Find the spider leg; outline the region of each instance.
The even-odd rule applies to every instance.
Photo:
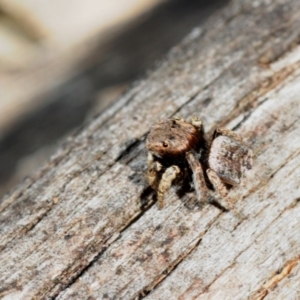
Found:
[[[201,119],[195,116],[193,116],[191,117],[191,121],[190,123],[197,128],[199,132],[203,132],[203,125]]]
[[[221,180],[215,171],[211,170],[212,169],[207,169],[206,172],[208,177],[214,188],[221,196],[221,197],[226,198],[228,194],[228,191],[225,185]]]
[[[206,184],[202,167],[199,161],[193,152],[189,152],[186,154],[186,158],[192,171],[193,175],[193,181],[198,201],[202,203],[205,203],[209,198],[208,190]]]
[[[162,169],[162,165],[157,161],[155,161],[155,158],[149,151],[147,159],[148,167],[148,171],[147,175],[149,184],[153,189],[157,190],[159,178],[159,173],[160,173]]]
[[[228,196],[228,190],[225,185],[221,180],[215,171],[211,170],[212,169],[207,169],[206,173],[215,190],[220,194],[222,198],[224,198],[228,205],[229,209],[233,211],[236,216],[241,217],[241,215],[236,209],[234,206],[234,204]]]
[[[172,120],[176,121],[180,121],[185,122],[185,119],[179,116],[176,116],[172,117]]]
[[[223,135],[236,140],[236,141],[243,142],[242,137],[237,133],[228,129],[221,127],[219,127],[215,129],[214,134],[213,133],[214,138],[220,135]]]
[[[158,200],[159,209],[162,209],[164,205],[164,195],[170,188],[174,179],[175,179],[180,172],[180,170],[178,166],[174,165],[169,167],[168,167],[163,174],[160,182],[159,182],[157,194]]]

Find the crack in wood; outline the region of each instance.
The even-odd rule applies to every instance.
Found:
[[[190,104],[190,112],[201,110],[206,104],[205,112],[209,116],[214,113],[214,106],[221,104],[220,111],[220,121],[223,115],[227,116],[222,121],[225,125],[230,121],[237,122],[241,117],[242,121],[234,127],[236,129],[243,125],[257,108],[269,100],[265,95],[272,97],[274,101],[270,103],[269,107],[277,107],[281,110],[273,114],[272,108],[266,112],[270,114],[270,123],[264,122],[265,113],[252,116],[256,122],[257,129],[254,133],[247,132],[252,138],[253,148],[257,145],[258,155],[264,154],[259,159],[268,160],[266,147],[273,148],[274,152],[270,152],[271,156],[275,153],[274,157],[270,157],[270,160],[278,159],[277,163],[268,165],[262,173],[257,172],[255,182],[249,185],[248,194],[244,198],[257,191],[264,187],[269,183],[274,185],[274,181],[271,180],[276,174],[281,169],[294,157],[299,154],[299,150],[295,151],[295,147],[280,147],[276,139],[284,136],[284,141],[298,144],[295,123],[291,123],[298,117],[292,110],[293,106],[289,106],[290,111],[275,103],[277,99],[271,91],[278,92],[280,88],[294,79],[291,75],[295,74],[295,70],[300,68],[300,61],[291,64],[289,56],[277,65],[270,65],[282,56],[275,56],[280,52],[285,53],[286,46],[298,32],[293,26],[289,31],[286,22],[297,16],[295,11],[300,9],[299,4],[294,10],[293,6],[297,1],[289,1],[283,16],[278,16],[279,24],[284,32],[279,32],[276,40],[268,37],[274,32],[274,28],[278,30],[273,24],[267,22],[260,32],[256,32],[256,28],[249,30],[256,36],[247,40],[242,38],[243,30],[233,30],[247,24],[250,29],[260,17],[257,13],[261,12],[261,16],[266,16],[273,20],[276,14],[271,14],[269,8],[281,8],[282,1],[278,0],[264,8],[254,8],[250,0],[246,6],[248,10],[244,12],[255,17],[246,19],[240,12],[240,7],[231,20],[237,16],[237,22],[230,23],[230,17],[224,23],[224,16],[220,15],[220,23],[216,22],[216,28],[213,23],[209,23],[208,27],[204,28],[205,35],[195,39],[195,42],[187,43],[177,47],[178,50],[171,52],[164,66],[156,73],[148,76],[145,81],[138,84],[137,88],[133,88],[130,93],[124,96],[115,105],[96,120],[81,128],[75,135],[74,139],[66,144],[68,150],[67,154],[59,153],[58,157],[63,161],[52,173],[53,161],[44,168],[43,172],[49,171],[48,176],[42,176],[43,182],[39,177],[42,173],[38,173],[29,183],[30,188],[36,179],[37,185],[32,187],[30,196],[33,204],[29,203],[29,211],[36,213],[28,219],[21,218],[20,226],[13,227],[13,222],[9,223],[10,228],[17,228],[13,235],[8,229],[7,236],[14,242],[7,252],[11,249],[14,256],[12,262],[16,262],[14,268],[12,263],[5,265],[4,259],[10,256],[5,252],[3,265],[6,269],[4,275],[12,279],[7,285],[14,286],[17,291],[12,290],[9,296],[20,295],[27,297],[44,298],[49,297],[49,292],[54,300],[61,291],[62,298],[69,293],[64,294],[66,288],[71,287],[69,292],[76,293],[80,290],[85,297],[89,292],[97,298],[100,294],[97,284],[106,292],[104,285],[106,280],[109,292],[117,274],[121,280],[111,291],[111,295],[120,291],[126,295],[137,295],[141,299],[150,293],[154,293],[158,286],[165,288],[174,279],[180,278],[180,273],[185,266],[185,262],[193,262],[201,247],[201,255],[207,254],[204,249],[202,254],[202,244],[207,241],[199,234],[208,228],[198,229],[196,234],[191,226],[198,226],[198,220],[192,217],[191,224],[185,236],[176,236],[176,244],[170,246],[170,240],[167,229],[156,234],[159,238],[155,241],[163,255],[167,256],[168,252],[172,253],[171,259],[165,260],[163,266],[159,264],[159,258],[148,256],[143,257],[143,248],[151,240],[152,234],[156,227],[149,228],[148,235],[137,235],[136,239],[140,238],[140,246],[137,242],[134,249],[124,249],[124,251],[133,251],[128,253],[130,260],[124,261],[124,268],[128,268],[128,275],[131,271],[132,263],[147,274],[152,272],[150,278],[141,279],[133,276],[122,285],[126,275],[119,273],[118,268],[113,268],[109,277],[105,272],[111,268],[110,261],[108,261],[106,268],[101,276],[97,277],[108,255],[109,250],[114,248],[114,242],[122,236],[126,239],[137,230],[134,225],[140,220],[142,224],[144,213],[146,220],[152,212],[155,218],[158,216],[156,210],[146,213],[155,203],[155,199],[147,200],[153,196],[150,187],[145,187],[142,179],[138,181],[144,171],[144,138],[147,133],[147,126],[150,126],[154,118],[159,118],[165,111],[154,111],[154,117],[149,116],[150,105],[148,101],[152,101],[155,106],[161,100],[154,97],[158,95],[167,103],[162,109],[167,109],[168,114],[183,112],[185,107]],[[49,199],[59,191],[62,197],[66,197],[65,202],[54,209],[52,214],[46,218],[52,208],[49,203],[38,202],[42,198],[35,198],[40,192],[43,186],[48,185],[56,187],[49,195]],[[280,206],[274,208],[272,217],[264,226],[270,230],[276,225],[272,220],[277,220],[285,212],[284,217],[289,217],[288,213],[296,212],[290,209],[299,204],[299,194],[294,193],[292,198],[286,199],[290,201],[296,198],[292,205],[284,203]],[[252,248],[244,244],[232,254],[233,262],[226,260],[223,266],[219,268],[216,274],[222,273],[216,280],[213,276],[207,279],[208,285],[206,291],[212,292],[215,287],[220,283],[219,281],[211,287],[212,283],[216,281],[225,271],[232,267],[242,252]],[[123,191],[127,192],[127,188],[132,188],[128,197],[118,206],[104,202],[111,196],[110,191],[106,194],[103,188],[104,195],[98,196],[102,187],[110,179],[109,189],[113,189],[121,183],[120,188],[115,190],[120,192],[113,200],[123,197]],[[67,221],[58,222],[60,229],[53,239],[49,239],[49,231],[41,238],[37,235],[39,230],[46,224],[46,230],[52,225],[48,223],[54,215],[54,211],[59,216],[67,216]],[[295,266],[289,261],[285,267],[263,284],[263,293],[267,292],[276,286],[284,277],[289,275],[291,271]],[[237,86],[232,86],[228,93],[231,98],[230,106],[234,109],[226,109],[227,94],[210,104],[207,97],[219,93],[227,92],[231,85],[237,83],[237,78],[239,82]],[[205,57],[208,49],[198,50],[207,42],[212,44],[214,50],[218,51],[217,46],[224,47],[220,53],[220,57],[216,56],[210,63],[211,56]],[[268,207],[266,203],[260,203],[257,198],[252,204],[253,212],[251,218],[256,219],[255,212],[260,210],[267,213],[271,205],[277,205],[273,203]],[[140,122],[127,123],[132,121],[131,117],[137,110],[141,115],[141,119],[147,120],[143,129],[130,131]],[[26,188],[29,182],[25,182],[13,196],[5,202],[6,208],[11,202],[27,199],[27,190],[22,198],[17,199],[20,194],[20,190]],[[82,212],[87,220],[94,217],[93,213],[95,208],[98,210],[95,214],[103,213],[87,225],[78,221]],[[13,253],[13,246],[19,242],[18,246],[26,248],[29,244],[27,240],[32,239],[33,246],[29,250]],[[61,245],[53,242],[61,240],[64,251],[52,253],[51,244]],[[211,35],[212,31],[218,32],[226,24],[233,29],[229,31],[224,27],[224,35],[226,39],[220,39],[219,35]],[[286,90],[287,95],[284,99],[288,105],[292,97],[297,97],[296,93],[288,94],[296,85],[292,85]],[[10,267],[17,269],[16,273],[20,280],[20,285],[13,281],[14,271],[6,272]],[[289,169],[278,175],[292,176],[296,169],[290,171],[295,165],[291,165]],[[95,178],[104,174],[111,169],[112,175],[106,177],[98,183]],[[203,292],[202,281],[189,294]],[[161,222],[168,222],[170,217],[161,211],[159,217],[163,218]],[[173,66],[174,62],[180,64],[179,72],[173,74],[168,71],[177,69]],[[271,141],[264,139],[264,133],[270,126],[273,133],[266,137]],[[257,60],[266,54],[263,62],[270,64],[258,66]],[[276,193],[280,187],[275,185],[268,193]],[[98,219],[108,217],[108,221],[102,226]],[[287,120],[290,116],[294,119],[284,124],[278,125],[283,119]],[[212,256],[211,261],[218,261],[219,257],[210,251]],[[80,170],[78,171],[61,170],[70,163],[72,170]],[[28,254],[33,249],[38,255],[29,258]],[[71,209],[65,213],[65,208],[69,209],[71,205],[76,205],[76,212]],[[247,222],[243,219],[234,226],[232,232],[242,223]],[[122,258],[112,256],[117,264],[122,262]],[[162,86],[162,79],[167,79],[170,85]],[[126,137],[137,136],[137,138],[123,142]],[[205,277],[205,267],[197,275]],[[48,241],[47,246],[41,245],[45,236]],[[194,278],[190,278],[186,285],[194,284]],[[208,123],[212,124],[216,123],[214,118],[209,118]],[[122,250],[117,254],[122,255],[123,240],[118,247]],[[273,53],[267,53],[273,44],[275,48]],[[43,268],[43,262],[49,263],[49,269]],[[97,202],[98,198],[105,203],[102,207]],[[207,262],[203,260],[199,265],[199,270]],[[212,43],[215,37],[219,39],[221,43]],[[89,144],[89,137],[94,138],[95,133],[94,143]],[[35,228],[44,218],[46,223]],[[186,82],[181,86],[176,86],[175,82]],[[206,73],[206,64],[213,63]],[[98,148],[98,142],[108,143]],[[185,67],[185,62],[189,63],[193,68]],[[247,64],[245,68],[238,69],[243,63]],[[258,215],[256,224],[262,224]],[[72,232],[80,228],[77,236]],[[150,263],[154,265],[153,270],[149,270]],[[276,114],[277,114],[283,113],[277,121]],[[166,233],[167,239],[159,239]],[[135,201],[139,201],[138,196],[141,202],[139,207]],[[124,106],[133,101],[129,108]],[[121,215],[117,222],[112,220]],[[174,222],[180,220],[180,214],[176,220],[174,217]],[[142,252],[136,256],[136,249]],[[267,278],[269,274],[262,277],[262,281]],[[97,151],[103,150],[97,157]],[[103,130],[103,135],[96,130]],[[255,286],[258,290],[261,283]],[[264,111],[263,106],[258,113]],[[102,232],[103,227],[108,233]],[[292,60],[298,57],[296,53]],[[166,94],[164,88],[169,88]],[[281,156],[280,150],[285,150]],[[96,153],[94,159],[91,153]],[[180,206],[180,212],[185,213]],[[18,231],[21,226],[24,231]],[[144,228],[148,229],[148,222]],[[199,56],[204,56],[206,61]],[[171,67],[166,69],[166,64]],[[239,33],[237,39],[235,33]],[[205,43],[201,43],[206,37]],[[84,159],[80,158],[84,153]],[[90,190],[86,190],[90,184]],[[259,205],[256,211],[255,205]],[[54,225],[54,233],[57,230]],[[248,232],[246,228],[243,234]],[[26,234],[31,230],[32,234]],[[38,291],[29,290],[34,288]],[[168,98],[170,93],[172,99]],[[247,121],[246,127],[250,125]],[[294,255],[288,257],[293,259]],[[245,24],[245,20],[250,23]],[[281,201],[281,197],[276,200]],[[205,226],[210,222],[205,222]],[[262,236],[258,233],[258,238]],[[23,236],[18,236],[21,232]],[[262,162],[261,167],[265,166]],[[217,216],[218,220],[221,213]],[[174,224],[170,221],[169,225]],[[281,70],[277,71],[279,66]],[[121,127],[125,124],[130,124],[125,126]],[[123,173],[119,174],[121,169]],[[75,235],[76,239],[72,240]],[[56,178],[53,174],[57,174]],[[13,210],[13,206],[9,209]]]
[[[287,67],[275,73],[270,77],[265,80],[258,88],[243,98],[238,102],[236,107],[228,117],[222,123],[227,123],[243,111],[249,111],[249,104],[253,107],[259,106],[267,100],[261,102],[257,104],[255,103],[258,99],[277,86],[300,66],[300,63],[294,63],[296,64]],[[117,162],[122,159],[126,156],[139,145],[142,141],[138,139],[134,139],[119,155],[118,157],[101,172],[100,176],[106,172]],[[96,157],[88,163],[79,171],[70,175],[70,179],[66,181],[60,193],[63,193],[64,189],[71,181],[89,168],[95,160],[100,159]],[[194,94],[190,99],[180,106],[174,111],[173,115],[177,114],[180,110],[195,99],[199,93],[199,91]],[[27,226],[26,232],[30,230],[36,226],[42,218],[39,218]],[[251,110],[244,119],[234,127],[236,129],[251,116],[252,112]],[[223,72],[205,87],[202,90],[209,86],[221,76],[230,66],[224,69]],[[47,215],[51,209],[53,205],[42,215]],[[57,163],[64,157],[61,154],[60,159],[54,161]],[[44,172],[49,169],[49,165],[47,168],[44,168]],[[132,100],[134,98],[134,94],[128,101]],[[106,153],[101,153],[101,158],[104,154]],[[13,201],[9,201],[7,202],[13,203]],[[7,206],[5,204],[4,210]],[[69,148],[69,153],[71,148]]]
[[[49,299],[56,299],[59,294],[64,291],[71,286],[91,268],[105,253],[109,246],[121,238],[123,233],[130,225],[138,220],[150,206],[145,209],[142,214],[138,215],[131,219],[129,223],[122,228],[120,230],[116,235],[116,233],[108,237],[103,243],[103,247],[100,252],[97,253],[91,261],[86,264],[83,268],[76,273],[76,269],[71,267],[72,268],[67,269],[62,273],[60,274],[60,278],[70,278],[70,282],[64,282],[57,277],[55,284],[49,292]],[[76,275],[72,277],[70,275],[68,277],[68,273]],[[89,250],[87,249],[84,251],[86,252]],[[94,247],[95,245],[91,245]]]
[[[56,285],[52,288],[53,292],[49,291],[51,296],[50,299],[56,299],[57,295],[62,292],[72,285],[92,267],[102,256],[112,243],[116,242],[121,237],[123,232],[128,229],[131,225],[139,220],[144,214],[148,210],[156,203],[153,201],[151,202],[147,202],[147,204],[141,206],[141,211],[130,219],[129,219],[128,223],[124,225],[125,226],[120,229],[116,238],[109,238],[102,244],[106,244],[101,251],[85,266],[79,272],[76,276],[72,277],[69,283],[62,285],[58,278]],[[69,278],[66,276],[66,272],[72,274],[77,272],[73,270],[66,270],[59,276],[62,278]],[[148,197],[153,191],[146,188],[143,193],[143,197]],[[61,288],[58,287],[61,286]],[[113,237],[116,235],[112,236]]]
[[[145,141],[144,140],[135,138],[126,143],[129,145],[125,146],[125,149],[121,151],[117,158],[116,158],[114,163],[121,161],[125,157],[129,155],[131,151],[134,151],[137,147],[138,146],[143,142]]]
[[[171,117],[176,116],[176,115],[181,109],[186,107],[186,106],[194,101],[201,92],[206,90],[221,78],[223,77],[225,73],[229,70],[236,61],[232,61],[231,63],[222,70],[220,74],[219,74],[208,83],[192,95],[189,100],[188,100],[176,109],[171,115]],[[208,101],[209,102],[213,99],[209,98],[205,97],[205,98],[203,101],[203,105],[206,106],[208,105]],[[210,133],[209,131],[208,133]],[[180,117],[180,114],[179,115]]]
[[[299,264],[300,262],[300,255],[295,258],[296,259],[290,260],[286,263],[286,264],[278,273],[273,275],[271,278],[266,281],[258,291],[254,293],[255,294],[248,299],[250,300],[263,300],[269,293],[272,290],[277,286],[279,282],[285,278],[292,272],[293,268]]]
[[[145,213],[147,211],[157,202],[155,201],[141,201],[141,209],[139,213],[138,213],[129,220],[128,222],[120,231],[121,234],[126,230],[140,219]],[[141,199],[145,199],[149,197],[149,195],[153,195],[153,190],[149,187],[148,187],[142,192]]]
[[[52,206],[51,207],[47,207],[49,208],[41,214],[38,218],[34,220],[36,222],[33,222],[22,228],[19,232],[20,235],[25,235],[37,226],[40,222],[42,220],[48,215],[51,210]],[[6,243],[6,244],[1,247],[1,244],[0,247],[0,252],[1,252],[6,249],[6,247],[10,245],[10,243],[14,240],[10,240],[12,241]],[[32,252],[28,253],[30,254],[33,252],[34,252],[35,249],[32,249]]]
[[[275,275],[262,286],[256,293],[254,298],[249,298],[249,300],[261,300],[268,294],[269,290],[274,288],[278,282],[288,275],[293,267],[300,262],[300,256],[297,257],[297,258],[288,262],[286,267],[284,267],[280,273]],[[228,270],[233,267],[234,264],[238,257],[240,256],[252,246],[250,245],[244,249],[237,254],[234,258],[231,264],[224,268],[221,273],[216,276],[213,281],[208,284],[202,292],[195,297],[196,298],[199,296],[208,292],[210,287]],[[266,226],[264,231],[256,237],[256,239],[263,235],[265,231],[269,228],[271,228],[274,223],[281,217],[283,213],[290,209],[293,209],[299,203],[297,198],[292,204],[284,209],[277,217],[273,219],[271,223]],[[244,220],[248,219],[246,218],[239,222],[239,226]],[[286,272],[286,270],[289,270],[289,273]],[[261,213],[262,211],[258,212]],[[258,298],[261,297],[263,298]]]
[[[271,48],[266,51],[265,52],[259,59],[258,57],[258,62],[261,66],[265,68],[269,68],[271,64],[276,62],[280,60],[286,53],[292,50],[295,46],[299,45],[300,41],[300,35],[297,36],[297,37],[293,39],[290,43],[286,45],[278,51],[279,52],[274,51],[274,47]],[[274,35],[274,33],[281,32],[279,31],[283,30],[289,26],[294,20],[291,20],[287,25],[283,26],[281,26],[270,33],[270,35]]]
[[[285,165],[289,163],[289,161],[293,159],[299,155],[300,153],[300,151],[296,151],[289,155],[286,160],[268,175],[265,179],[261,181],[257,184],[252,187],[245,195],[243,195],[242,199],[244,199],[248,197],[252,194],[258,190],[258,186],[262,188],[268,184],[270,179],[272,179]]]
[[[199,246],[202,240],[205,235],[216,221],[220,218],[219,217],[222,213],[221,211],[207,226],[205,231],[192,243],[193,245],[188,249],[184,252],[175,260],[156,278],[147,286],[134,297],[133,298],[133,299],[138,300],[140,300],[144,298],[149,294],[150,294],[152,290],[155,290],[157,286],[158,286],[169,277],[186,258],[192,254],[195,249]]]
[[[246,116],[237,124],[234,126],[233,130],[237,129],[252,115],[254,107],[256,109],[269,99],[265,99],[259,102],[258,103],[259,98],[263,97],[265,95],[270,91],[272,91],[279,85],[287,78],[292,75],[295,71],[299,69],[300,65],[300,61],[296,63],[288,66],[274,73],[269,77],[259,84],[257,88],[252,91],[244,97],[239,101],[237,103],[235,107],[231,113],[223,120],[220,126],[224,126],[225,125],[244,112],[247,112]]]
[[[197,239],[194,245],[181,255],[169,266],[164,270],[158,278],[157,278],[149,285],[139,292],[137,297],[133,298],[136,299],[140,300],[147,296],[153,290],[167,278],[180,264],[183,260],[187,257],[198,247],[201,242],[203,237],[207,231],[208,229],[201,235],[201,237]],[[213,221],[212,224],[214,223]]]
[[[67,283],[63,283],[63,281],[58,278],[57,278],[55,283],[49,291],[48,290],[49,299],[53,300],[56,299],[59,294],[60,293],[65,290],[71,286],[82,276],[87,272],[90,268],[105,252],[109,246],[104,246],[99,253],[97,253],[93,259],[80,270],[76,273],[76,269],[69,269],[64,271],[60,276],[62,278],[68,278],[71,280]],[[71,274],[75,274],[75,275],[67,277],[68,273]],[[114,241],[118,239],[121,236],[117,237]]]
[[[58,294],[70,286],[91,267],[99,259],[113,241],[114,243],[119,237],[120,239],[122,233],[134,223],[141,218],[146,211],[152,207],[155,201],[141,201],[141,208],[140,212],[128,220],[124,227],[120,228],[118,238],[111,241],[109,237],[104,243],[105,245],[109,240],[110,244],[104,246],[102,250],[85,266],[77,273],[75,268],[70,268],[66,269],[60,274],[60,278],[71,278],[71,280],[68,284],[64,283],[57,278],[55,281],[55,284],[49,292],[51,296],[51,299],[55,299]],[[20,234],[25,234],[36,227],[38,223],[44,219],[44,217],[48,215],[52,208],[56,204],[52,203],[52,205],[42,215],[27,226],[21,229]],[[133,149],[136,149],[136,146],[141,144],[141,140],[137,139],[129,145],[121,154],[116,161],[124,159]],[[64,190],[69,183],[75,178],[90,167],[92,163],[95,159],[94,159],[86,165],[80,172],[72,173],[69,180],[65,183],[60,192],[60,194],[64,192]],[[149,197],[152,193],[152,189],[148,188],[145,188],[141,195],[141,199],[145,199]],[[112,165],[107,167],[101,174],[104,174],[115,162]],[[86,253],[89,247],[93,247],[96,246],[91,244],[86,247]],[[68,273],[73,274],[78,274],[73,277],[67,276]],[[64,231],[66,232],[70,231],[74,225],[68,228],[69,229]],[[4,248],[0,249],[3,250],[11,243],[7,243]],[[63,283],[63,288],[59,290],[59,288]],[[77,268],[81,268],[78,265]],[[135,153],[136,155],[139,153]]]
[[[202,89],[203,90],[208,87],[207,86],[203,87],[200,91],[198,91],[192,95],[189,99],[177,108],[170,116],[170,118],[177,116],[178,112],[184,107],[190,103],[193,102],[194,98],[195,100],[197,96],[198,96]],[[213,83],[214,79],[213,81],[209,83],[209,86],[212,82]],[[180,118],[180,115],[179,116]]]
[[[297,63],[291,66],[288,66],[282,70],[279,71],[272,76],[266,79],[257,89],[253,91],[248,95],[243,98],[238,102],[236,107],[224,123],[226,123],[233,119],[237,113],[240,114],[243,110],[247,110],[248,106],[252,103],[252,106],[254,106],[254,102],[258,100],[258,98],[262,96],[279,84],[294,71],[299,67],[300,63]],[[139,145],[142,141],[139,139],[134,139],[119,155],[116,159],[103,170],[99,176],[103,175],[106,172],[118,161],[123,159],[126,156]],[[94,161],[99,159],[98,156],[94,158],[88,163],[79,171],[72,174],[69,174],[70,176],[69,180],[66,181],[61,190],[60,194],[64,192],[64,190],[69,183],[78,176],[85,171],[92,165]],[[173,114],[173,116],[179,112],[181,108],[185,106],[196,98],[199,93],[199,91],[190,97],[190,99],[180,106]],[[26,232],[30,230],[36,226],[42,218],[39,218],[27,226]],[[230,66],[229,66],[216,78],[205,87],[207,87],[220,77]],[[235,128],[235,129],[239,127],[247,118],[249,118],[252,112],[250,112],[247,117],[242,120]],[[63,157],[61,154],[60,159],[54,161],[50,161],[51,164],[53,162],[57,164]],[[53,206],[52,206],[42,215],[47,215]],[[50,168],[48,163],[46,168],[44,168],[44,172]],[[5,202],[8,203],[13,203],[13,200]],[[265,102],[263,101],[257,105],[260,105]],[[8,206],[4,205],[5,206],[1,208],[4,209]],[[101,153],[101,158],[105,153]],[[71,148],[70,147],[68,153],[69,153]],[[134,99],[131,96],[130,99]],[[206,89],[204,87],[202,90]]]

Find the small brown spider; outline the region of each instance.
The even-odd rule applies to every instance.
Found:
[[[248,147],[244,145],[240,136],[234,132],[224,128],[217,128],[214,133],[211,143],[207,142],[204,137],[203,129],[201,120],[196,117],[192,117],[190,123],[181,118],[175,118],[160,121],[152,127],[147,139],[146,144],[148,151],[148,181],[151,187],[157,191],[158,204],[160,209],[164,206],[164,195],[170,188],[174,180],[180,176],[184,177],[190,168],[198,201],[202,203],[206,202],[209,198],[209,188],[207,187],[206,180],[210,182],[215,190],[224,198],[226,199],[230,207],[233,208],[231,201],[227,198],[228,191],[226,184],[232,186],[240,184],[245,172],[252,168],[252,152]]]

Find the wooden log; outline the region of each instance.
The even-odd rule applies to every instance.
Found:
[[[247,0],[234,0],[208,20],[201,28],[197,28],[180,44],[145,78],[136,83],[114,105],[75,134],[40,171],[14,189],[2,202],[0,208],[0,294],[3,299],[255,299],[296,299],[299,295],[300,232],[300,95],[300,3],[296,0],[253,1]],[[237,131],[254,151],[254,167],[242,186],[232,189],[229,194],[242,216],[238,217],[231,212],[225,212],[212,205],[198,206],[193,193],[178,194],[174,186],[167,195],[164,209],[159,210],[154,200],[154,194],[148,186],[145,178],[146,166],[145,138],[151,126],[159,119],[175,115],[188,116],[197,115],[202,118],[206,131],[210,135],[214,127],[220,125]]]

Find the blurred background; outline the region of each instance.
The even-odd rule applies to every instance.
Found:
[[[31,173],[46,161],[65,137],[91,117],[98,114],[110,105],[124,92],[131,82],[141,76],[158,61],[176,44],[190,32],[199,30],[199,26],[216,10],[228,2],[224,0],[60,0],[0,0],[0,197],[4,194],[23,178]]]

